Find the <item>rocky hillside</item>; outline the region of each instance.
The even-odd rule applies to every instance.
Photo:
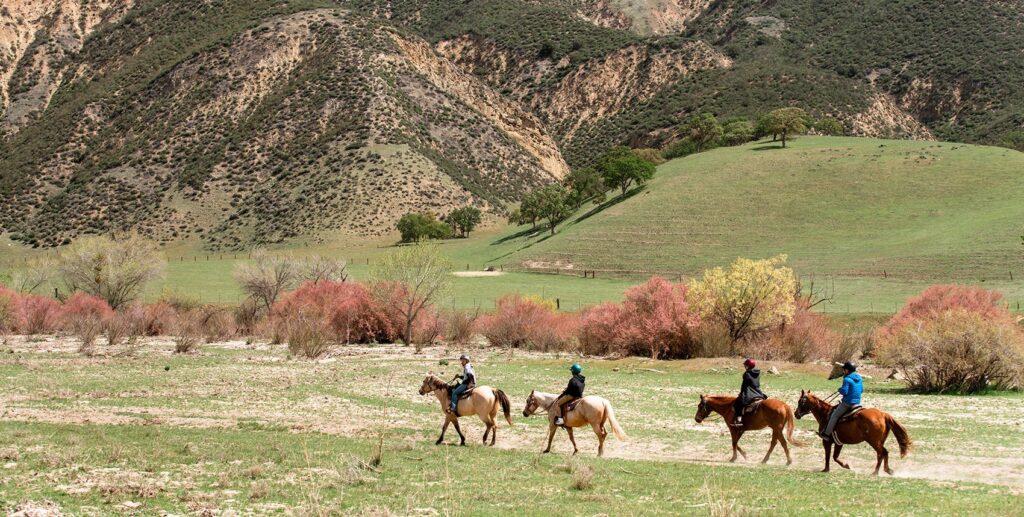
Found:
[[[853,135],[991,142],[1024,125],[1024,7],[1009,1],[868,0],[861,2],[746,0],[357,0],[9,0],[0,7],[0,197],[0,231],[32,245],[55,245],[84,232],[132,229],[165,241],[199,238],[209,248],[239,248],[297,238],[320,240],[389,233],[396,218],[408,210],[444,212],[471,203],[497,216],[527,188],[558,178],[613,144],[660,147],[677,138],[680,122],[697,111],[748,117],[782,105],[800,105],[816,116],[836,116]]]

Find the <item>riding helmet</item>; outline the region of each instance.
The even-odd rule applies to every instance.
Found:
[[[571,365],[570,369],[571,373],[575,374],[579,374],[582,372],[582,368],[580,364],[579,363],[575,363]]]
[[[756,361],[752,358],[748,358],[744,361],[744,365],[747,369],[752,368],[756,367]]]
[[[460,360],[463,360],[470,361],[470,357],[466,354],[462,354],[460,357]]]
[[[857,368],[857,364],[852,361],[848,361],[844,363],[842,368],[847,370],[851,372],[855,372]]]

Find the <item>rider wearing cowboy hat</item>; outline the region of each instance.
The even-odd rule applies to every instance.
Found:
[[[451,413],[455,413],[459,396],[467,390],[475,386],[475,372],[471,363],[469,355],[463,354],[460,357],[460,361],[463,367],[463,373],[456,375],[456,378],[462,379],[461,383],[452,390],[451,395],[451,402],[449,410]]]
[[[569,402],[583,397],[583,393],[585,385],[585,378],[582,374],[582,366],[575,362],[570,368],[572,376],[566,388],[555,401],[551,409],[555,425],[564,425],[564,420],[562,416],[565,411],[565,407]]]
[[[756,364],[755,360],[751,358],[747,358],[744,362],[745,370],[742,379],[741,389],[734,405],[734,420],[731,425],[734,427],[743,427],[742,414],[745,407],[758,400],[768,399],[767,395],[761,391],[759,378],[760,370],[756,368]]]
[[[832,435],[835,428],[842,416],[855,406],[860,404],[863,391],[863,382],[861,376],[856,372],[857,366],[853,361],[847,361],[842,367],[844,374],[843,382],[838,392],[842,397],[841,401],[837,404],[831,413],[829,420],[823,431],[818,434],[825,440],[832,440]]]

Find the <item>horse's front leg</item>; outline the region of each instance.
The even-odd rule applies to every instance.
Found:
[[[832,444],[831,440],[824,440],[822,441],[825,454],[825,468],[821,471],[826,473],[830,471],[830,460]]]
[[[578,452],[578,449],[575,441],[574,438],[573,428],[571,427],[566,426],[567,433],[571,443],[572,443],[573,447],[573,453],[574,457]]]
[[[436,445],[440,445],[444,440],[444,436],[448,427],[452,420],[451,416],[446,414],[445,422],[442,427],[441,433],[439,437],[435,443]]]
[[[738,455],[738,453],[742,453],[745,459],[746,455],[742,451],[738,444],[738,442],[742,433],[736,430],[736,428],[730,428],[731,439],[732,443],[732,457],[730,458],[730,462],[736,462]]]
[[[542,453],[549,453],[551,449],[553,438],[557,429],[552,420],[549,424],[549,429],[547,447]]]

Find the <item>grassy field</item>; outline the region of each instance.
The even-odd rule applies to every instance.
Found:
[[[609,438],[605,459],[595,458],[596,442],[591,433],[578,433],[581,455],[571,459],[564,433],[557,436],[554,454],[541,456],[545,422],[538,417],[523,419],[520,411],[530,389],[558,390],[565,381],[566,357],[472,349],[483,383],[503,388],[513,400],[514,427],[499,426],[497,449],[480,446],[481,423],[463,420],[469,446],[433,445],[441,419],[437,400],[416,392],[429,369],[451,375],[455,368],[438,364],[461,351],[433,348],[418,357],[399,347],[345,348],[318,362],[288,360],[283,348],[239,342],[206,346],[199,355],[173,356],[168,342],[152,341],[135,357],[83,358],[73,353],[74,343],[50,339],[29,342],[17,339],[0,356],[0,408],[0,508],[52,505],[72,514],[132,512],[143,514],[234,511],[262,514],[472,515],[503,513],[547,515],[555,511],[572,513],[732,515],[768,511],[800,516],[844,511],[854,514],[1013,514],[1024,485],[1024,463],[1015,452],[1024,446],[1020,416],[1024,407],[1022,394],[992,394],[975,398],[907,395],[898,383],[881,381],[884,372],[868,370],[868,404],[889,410],[908,428],[916,447],[907,459],[894,461],[897,477],[870,478],[873,457],[863,445],[843,451],[855,470],[820,474],[821,452],[811,437],[812,422],[798,421],[797,438],[809,445],[794,449],[794,465],[786,468],[780,449],[766,467],[756,462],[767,448],[767,436],[760,432],[743,438],[751,459],[728,465],[728,437],[720,420],[697,425],[693,419],[698,394],[735,391],[739,373],[734,361],[585,360],[589,392],[610,398],[629,437],[624,443]],[[801,388],[829,391],[835,383],[824,380],[824,367],[777,363],[782,374],[764,379],[767,392],[793,404]],[[383,436],[382,463],[374,465],[375,446]]]
[[[756,258],[785,253],[800,276],[834,288],[835,303],[821,307],[829,313],[891,313],[930,284],[945,282],[970,283],[1001,291],[1014,311],[1024,300],[1024,251],[1020,239],[1024,217],[1024,177],[1024,153],[998,148],[949,143],[848,138],[809,137],[797,139],[785,150],[763,142],[699,154],[665,163],[648,186],[625,199],[613,199],[600,210],[586,206],[551,236],[543,230],[495,225],[468,238],[443,242],[442,248],[460,270],[478,271],[492,265],[509,273],[501,277],[456,278],[454,294],[444,305],[489,308],[503,294],[514,292],[558,298],[568,310],[622,297],[623,290],[656,272],[674,279],[697,275],[705,268],[727,264],[739,256]],[[166,279],[149,290],[150,299],[170,290],[208,303],[235,303],[242,297],[231,271],[247,255],[207,254],[184,241],[165,250],[169,260]],[[348,240],[339,236],[328,245],[291,244],[276,251],[302,254],[317,253],[349,259],[354,278],[368,278],[373,260],[389,250],[393,240]],[[15,268],[34,252],[3,241],[0,268]],[[540,266],[561,266],[562,275],[528,273]],[[580,270],[597,270],[595,279],[583,279]]]

